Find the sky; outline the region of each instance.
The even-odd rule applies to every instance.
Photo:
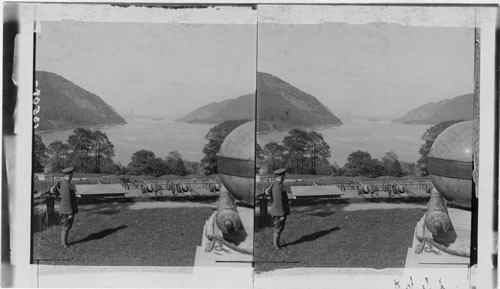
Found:
[[[255,91],[256,49],[256,26],[249,24],[214,24],[120,23],[61,21],[59,22],[42,22],[42,33],[37,37],[36,60],[36,69],[53,72],[58,74],[87,90],[98,95],[120,113],[152,114],[157,115],[182,115],[210,102],[233,98]]]
[[[259,24],[257,45],[257,26],[250,24],[222,24],[118,23],[61,21],[42,23],[42,33],[37,37],[36,69],[57,73],[87,90],[98,95],[122,114],[133,111],[137,114],[172,115],[184,115],[205,104],[255,92],[255,69],[273,74],[317,98],[339,116],[348,113],[358,115],[401,116],[408,111],[423,104],[473,92],[473,28],[417,27],[381,23],[359,24],[332,23],[314,24]]]
[[[474,29],[468,28],[421,27],[382,23],[359,24],[333,23],[321,24],[259,24],[258,69],[275,75],[315,97],[337,114],[350,113],[356,115],[401,116],[410,110],[428,102],[434,102],[473,92],[474,65]]]

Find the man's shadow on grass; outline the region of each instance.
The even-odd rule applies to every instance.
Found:
[[[323,230],[307,235],[303,236],[296,240],[289,243],[283,244],[282,247],[287,247],[292,245],[299,244],[305,242],[313,241],[330,233],[341,229],[337,226],[332,228]]]
[[[129,226],[123,225],[122,225],[115,228],[106,229],[96,233],[91,234],[84,238],[80,240],[76,241],[70,244],[73,245],[79,243],[81,243],[94,240],[101,239],[118,231],[124,229],[128,227]]]

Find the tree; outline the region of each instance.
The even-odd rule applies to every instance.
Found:
[[[417,165],[416,163],[400,161],[403,173],[403,175],[416,175],[420,172],[417,172]]]
[[[125,175],[129,174],[128,170],[129,169],[120,162],[116,163],[115,162],[113,169],[115,170],[114,173],[121,175]],[[105,165],[103,168],[103,172],[108,173],[107,171],[108,169]]]
[[[121,174],[119,173],[125,174],[124,171],[125,171],[123,166],[119,164],[113,162],[111,159],[107,158],[103,158],[101,161],[100,168],[100,173],[111,174]]]
[[[256,164],[257,170],[263,169],[266,166],[265,161],[266,160],[264,154],[263,150],[259,143],[257,143],[255,149],[255,154]]]
[[[145,150],[141,150],[136,152],[131,156],[131,160],[127,168],[130,174],[139,175],[148,175],[161,176],[169,173],[168,168],[161,158],[157,158],[152,151]]]
[[[400,162],[398,157],[395,152],[391,151],[387,152],[386,152],[381,161],[382,165],[383,166],[385,171],[383,175],[399,177],[403,176],[403,170]]]
[[[352,153],[348,156],[346,164],[344,166],[344,174],[347,176],[359,176],[376,177],[381,176],[384,172],[384,168],[377,159],[373,159],[370,154],[370,153],[358,150]]]
[[[257,142],[256,146],[255,155],[256,160],[259,161],[264,161],[265,159],[264,155],[263,155],[264,153],[262,147]]]
[[[186,169],[186,173],[188,174],[192,174],[196,175],[201,173],[200,163],[198,162],[185,160],[184,162]]]
[[[332,165],[331,163],[331,168],[332,172],[331,175],[340,176],[344,175],[344,169],[341,167],[335,162],[334,161]]]
[[[201,162],[202,165],[204,170],[204,174],[207,175],[214,174],[218,173],[217,166],[217,159],[216,154],[219,152],[222,141],[218,139],[214,140],[215,139],[210,139],[208,144],[205,145],[202,151],[205,155],[202,159]]]
[[[109,140],[106,134],[98,130],[93,131],[89,129],[81,128],[76,128],[68,138],[68,144],[72,151],[72,155],[71,155],[77,171],[84,172],[88,172],[92,171],[97,173],[101,172],[101,167],[104,161],[109,164],[114,156],[114,145]]]
[[[424,134],[422,138],[425,142],[420,146],[419,153],[421,156],[417,163],[420,167],[420,173],[423,175],[429,175],[428,171],[426,167],[427,163],[427,157],[430,152],[432,146],[437,136],[447,128],[454,124],[463,121],[461,120],[456,120],[452,121],[445,121],[437,124],[429,128]]]
[[[91,170],[90,168],[92,167],[90,155],[94,145],[92,140],[93,134],[90,129],[81,128],[77,128],[72,132],[74,133],[69,136],[67,141],[72,150],[72,154],[71,157],[76,171],[83,172],[87,172]]]
[[[237,127],[249,121],[250,120],[229,120],[221,123],[217,125],[210,129],[205,138],[209,140],[208,144],[204,145],[202,152],[205,154],[201,161],[201,166],[202,164],[204,170],[204,174],[209,175],[218,173],[217,166],[217,159],[216,155],[219,151],[222,144],[227,135],[233,131]]]
[[[165,159],[165,162],[171,174],[183,176],[187,175],[187,170],[181,155],[177,150],[172,150],[174,151],[170,151]]]
[[[331,164],[328,160],[328,159],[323,158],[318,160],[317,159],[315,166],[315,173],[321,175],[330,175],[334,174],[337,175],[339,171],[339,170],[336,165],[337,164]]]
[[[109,164],[113,164],[112,157],[114,157],[114,146],[109,140],[106,134],[98,130],[92,132],[93,150],[92,152],[95,163],[94,172],[99,173],[101,172],[101,167],[104,161]]]
[[[327,160],[331,155],[329,146],[323,138],[321,134],[311,130],[308,134],[308,142],[306,148],[306,152],[308,152],[310,156],[311,163],[310,174],[317,174],[317,163],[321,161],[324,166],[325,160],[328,167],[329,163]]]
[[[47,149],[45,145],[42,140],[41,136],[38,134],[34,134],[33,155],[33,161],[32,163],[34,172],[43,172],[44,167],[48,158],[47,151]]]
[[[306,157],[307,146],[309,141],[309,136],[306,130],[298,129],[293,129],[289,131],[288,135],[284,137],[283,142],[284,147],[287,152],[287,159],[292,160],[294,166],[292,171],[299,174],[302,170]]]
[[[331,174],[335,168],[329,162],[328,158],[331,156],[330,147],[321,134],[314,131],[307,131],[300,129],[293,129],[283,138],[282,145],[275,142],[268,142],[263,148],[261,153],[265,160],[263,163],[266,168],[264,171],[272,171],[278,168],[284,167],[288,167],[291,172],[302,174],[317,174],[320,170],[322,174]]]
[[[286,152],[286,149],[284,145],[281,145],[276,142],[270,142],[263,146],[262,154],[265,159],[266,159],[265,166],[266,166],[268,171],[273,171],[279,168],[281,168],[285,166],[285,160],[284,160]]]
[[[69,163],[69,158],[71,151],[71,147],[67,144],[60,141],[54,141],[48,145],[47,152],[52,156],[49,160],[51,167],[52,171],[59,171],[67,167]]]

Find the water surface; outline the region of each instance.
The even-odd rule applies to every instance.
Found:
[[[315,128],[314,130],[322,134],[325,141],[329,144],[331,152],[331,156],[330,160],[336,162],[340,167],[344,165],[349,154],[357,150],[368,151],[372,156],[380,159],[388,151],[393,151],[398,155],[400,160],[411,162],[416,162],[420,157],[418,151],[423,141],[421,138],[430,125],[414,125],[394,123],[389,120],[371,120],[367,118],[350,118],[341,120],[345,123],[339,126]],[[260,133],[257,138],[258,143],[262,146],[271,141],[275,141],[281,144],[282,140],[288,133],[288,131],[274,131],[270,133]]]
[[[332,156],[331,160],[342,166],[345,162],[348,155],[354,151],[359,150],[368,151],[374,158],[381,158],[388,151],[394,151],[402,161],[415,162],[420,158],[418,150],[423,142],[421,138],[429,125],[411,125],[396,123],[386,120],[373,121],[369,119],[353,118],[351,119],[343,119],[344,124],[340,126],[315,128],[316,131],[322,134],[325,140],[330,146]],[[169,119],[135,118],[128,120],[126,125],[102,127],[97,128],[106,133],[115,147],[115,161],[127,165],[132,154],[138,150],[145,149],[153,151],[157,157],[165,157],[172,150],[178,150],[186,160],[199,161],[203,158],[202,148],[209,141],[204,138],[208,131],[215,125],[211,124],[192,124],[179,122]],[[281,142],[289,131],[274,131],[265,133],[259,133],[257,139],[261,146],[271,141]],[[66,142],[72,130],[40,133],[46,145],[55,140]]]
[[[96,128],[106,133],[110,141],[114,144],[115,150],[114,162],[121,162],[124,166],[128,164],[133,153],[139,150],[145,149],[153,151],[157,157],[164,157],[172,150],[178,150],[185,160],[199,161],[203,158],[202,148],[209,141],[204,138],[208,131],[215,125],[211,124],[193,124],[178,122],[170,119],[148,118],[133,118],[127,120],[127,124],[116,126],[111,126]],[[66,142],[73,130],[64,130],[41,133],[42,139],[46,145],[57,140]]]

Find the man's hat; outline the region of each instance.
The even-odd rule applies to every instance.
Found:
[[[61,171],[63,174],[67,174],[72,173],[74,168],[73,167],[70,167],[66,168]]]
[[[286,173],[286,169],[284,168],[280,168],[282,169],[275,170],[273,173],[276,175],[282,175]]]

